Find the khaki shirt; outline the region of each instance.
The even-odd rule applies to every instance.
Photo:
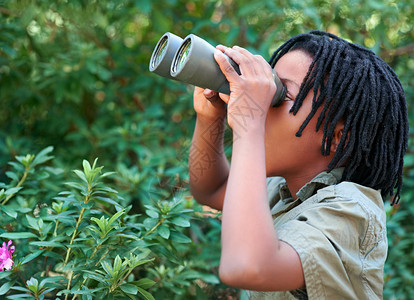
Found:
[[[268,193],[270,206],[274,221],[274,226],[279,239],[291,245],[297,252],[300,257],[304,274],[306,288],[288,292],[258,292],[248,291],[249,299],[352,299],[382,299],[383,283],[383,269],[387,253],[386,218],[383,201],[380,192],[351,182],[345,182],[337,183],[342,175],[343,169],[339,168],[329,173],[323,172],[317,176],[297,193],[298,198],[294,201],[288,190],[284,179],[278,177],[268,178]]]

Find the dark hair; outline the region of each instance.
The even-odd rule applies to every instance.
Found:
[[[295,136],[301,136],[303,130],[314,116],[319,107],[323,107],[317,121],[316,132],[323,125],[323,139],[321,149],[322,155],[329,155],[332,139],[337,122],[342,119],[344,123],[343,133],[336,151],[328,167],[328,172],[346,162],[344,171],[341,181],[350,181],[376,189],[380,189],[383,197],[394,195],[394,189],[396,189],[392,204],[398,203],[402,184],[403,158],[407,148],[408,140],[408,117],[404,91],[396,74],[387,64],[372,51],[355,44],[346,41],[330,33],[319,31],[313,31],[292,37],[275,51],[269,62],[273,69],[278,60],[289,51],[301,50],[311,55],[313,60],[303,81],[290,113],[297,113],[309,91],[313,88],[314,94],[312,109]]]

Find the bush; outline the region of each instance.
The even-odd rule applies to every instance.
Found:
[[[206,232],[205,226],[196,221],[203,214],[194,210],[192,200],[187,200],[183,192],[170,201],[153,201],[145,206],[145,215],[131,213],[131,205],[124,207],[117,191],[110,187],[107,181],[117,175],[111,172],[102,173],[104,167],[99,167],[96,159],[92,165],[84,159],[81,170],[75,170],[73,181],[63,183],[51,177],[61,174],[60,170],[51,166],[51,146],[36,155],[18,156],[7,175],[11,180],[9,184],[2,184],[0,193],[1,223],[0,238],[13,241],[15,247],[13,270],[0,272],[1,285],[0,295],[6,295],[10,300],[21,297],[38,299],[49,298],[65,299],[69,297],[87,299],[118,299],[139,297],[145,299],[188,299],[192,298],[203,299],[211,292],[211,286],[219,285],[219,281],[212,268],[218,264],[218,256],[205,251],[209,249],[217,252],[218,242],[217,237],[219,226],[215,218],[210,219],[211,229],[216,228],[213,232]],[[48,182],[63,190],[52,197],[41,188]],[[198,242],[193,243],[191,237]]]

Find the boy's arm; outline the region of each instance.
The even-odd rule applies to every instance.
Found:
[[[267,199],[264,140],[264,130],[250,128],[248,132],[233,143],[233,153],[231,163],[231,168],[226,191],[222,219],[222,252],[219,271],[221,280],[228,285],[245,289],[266,291],[291,290],[304,287],[304,277],[300,259],[296,251],[289,245],[279,240],[273,226],[273,221]]]
[[[236,135],[233,141],[233,148],[230,173],[228,178],[222,216],[222,245],[220,267],[219,271],[221,280],[225,283],[239,288],[264,291],[293,290],[304,286],[304,276],[300,259],[294,248],[279,240],[273,226],[273,220],[270,212],[267,197],[265,149],[265,122],[270,103],[276,89],[275,84],[267,79],[272,77],[271,69],[263,58],[252,55],[246,50],[237,47],[232,49],[221,47],[217,48],[229,56],[240,66],[242,76],[238,75],[219,51],[215,55],[217,61],[230,83],[231,93],[228,103],[228,109],[227,120]]]
[[[226,112],[224,102],[218,97],[217,93],[196,87],[194,93],[194,106],[197,113],[196,124],[191,145],[189,159],[190,188],[193,195],[198,202],[218,210],[222,209],[227,180],[229,172],[229,164],[224,153],[224,142],[225,120]]]

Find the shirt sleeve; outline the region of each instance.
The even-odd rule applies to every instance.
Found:
[[[279,239],[291,245],[297,252],[300,257],[304,274],[308,299],[382,299],[382,269],[386,254],[387,244],[383,229],[374,215],[365,207],[356,201],[341,199],[330,199],[332,200],[316,204],[300,212],[293,218],[277,227],[277,232]]]

